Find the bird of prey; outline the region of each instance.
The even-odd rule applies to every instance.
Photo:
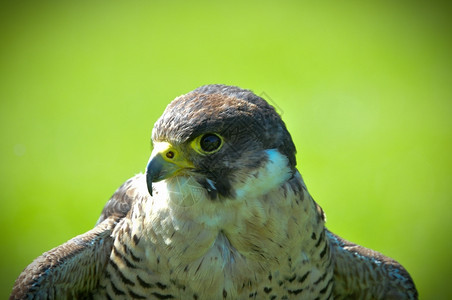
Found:
[[[98,221],[94,228],[39,256],[17,278],[10,299],[417,299],[417,291],[409,274],[398,262],[379,253],[344,240],[326,229],[324,212],[310,195],[296,165],[296,149],[284,122],[272,106],[251,91],[232,86],[220,85],[205,85],[177,98],[169,104],[153,128],[152,137],[153,150],[144,174],[137,175],[124,183],[106,204]]]

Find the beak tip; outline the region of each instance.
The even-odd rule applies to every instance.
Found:
[[[146,171],[145,172],[147,188],[150,195],[153,196],[153,188],[152,183],[160,181],[170,177],[174,175],[181,167],[172,161],[165,160],[161,152],[154,153],[155,149],[154,149],[153,153],[146,167]]]
[[[148,192],[152,197],[153,195],[152,180],[146,172],[146,184]]]

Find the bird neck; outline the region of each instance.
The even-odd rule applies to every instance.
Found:
[[[147,225],[143,234],[153,241],[157,240],[156,247],[160,245],[166,249],[183,249],[183,253],[176,253],[176,257],[187,262],[195,260],[209,252],[218,240],[226,239],[230,247],[239,254],[251,259],[262,260],[262,256],[270,261],[281,255],[281,245],[288,251],[302,244],[300,228],[323,227],[323,221],[312,224],[313,215],[318,213],[314,203],[306,189],[299,173],[297,172],[292,178],[285,178],[285,182],[279,183],[271,189],[267,187],[257,187],[262,192],[253,191],[244,191],[249,187],[241,186],[241,196],[233,199],[224,199],[220,201],[212,201],[201,186],[193,179],[189,177],[179,177],[157,183],[155,190],[159,193],[144,204],[139,214],[145,214],[144,221]],[[269,171],[271,165],[267,165],[267,177],[280,178]],[[259,181],[259,177],[253,177],[255,181]],[[163,254],[167,250],[160,249]],[[262,171],[260,177],[265,175]],[[184,244],[183,248],[178,246]]]
[[[323,219],[318,207],[307,192],[300,174],[296,172],[291,178],[262,194],[252,197],[239,197],[217,201],[212,201],[195,180],[188,178],[181,178],[177,180],[157,182],[158,186],[155,190],[159,193],[143,202],[135,203],[130,216],[133,236],[137,235],[139,242],[137,246],[146,258],[149,269],[160,271],[165,263],[165,270],[171,270],[171,278],[177,278],[180,282],[197,281],[207,286],[199,286],[200,291],[208,286],[216,286],[215,282],[229,280],[235,285],[240,285],[244,282],[260,282],[267,278],[270,270],[278,270],[279,274],[290,274],[292,264],[299,264],[313,255],[309,251],[317,241],[312,238],[313,233],[319,238],[323,229]],[[290,263],[280,265],[282,260]]]

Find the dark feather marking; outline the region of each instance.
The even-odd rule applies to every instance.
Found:
[[[116,287],[113,281],[111,281],[111,286],[115,295],[125,295],[125,292],[121,290]]]
[[[288,290],[289,295],[290,294],[297,295],[303,291],[303,289],[298,289],[296,290]]]
[[[291,284],[296,278],[296,274],[295,274],[291,277],[286,277],[285,279],[289,281]]]
[[[270,287],[264,287],[264,292],[267,294],[271,292],[272,290],[272,288]]]
[[[325,233],[323,230],[322,233],[321,233],[319,238],[316,244],[315,245],[316,249],[324,239],[325,237]]]
[[[299,191],[303,191],[303,187],[299,179],[299,175],[297,176],[296,177],[297,172],[295,171],[296,172],[292,173],[292,177],[287,181],[288,185],[284,185],[283,188],[284,195],[286,198],[287,194],[287,188],[289,187],[295,195],[297,195],[301,192]],[[301,193],[299,197],[294,199],[299,205],[299,202],[304,200],[304,193]]]
[[[134,285],[136,284],[127,278],[125,276],[121,271],[117,265],[113,260],[109,260],[110,265],[114,268],[116,272],[124,283],[130,285]]]
[[[129,236],[130,238],[131,233],[131,229],[128,223],[124,223],[126,224],[125,226],[125,230],[124,230],[128,237]]]
[[[172,299],[175,298],[171,295],[164,295],[154,292],[152,292],[152,295],[159,299]]]
[[[133,240],[135,246],[136,245],[139,243],[140,239],[135,233],[133,236]]]
[[[123,255],[122,255],[116,247],[117,246],[113,246],[113,254],[119,258],[120,260],[125,262],[127,266],[127,267],[132,268],[138,268],[133,264]]]
[[[135,293],[134,292],[129,290],[129,294],[132,298],[137,299],[147,299],[147,297],[145,296],[139,295]]]
[[[323,258],[327,252],[329,246],[326,242],[325,245],[323,249],[320,254],[320,258]]]
[[[314,285],[317,285],[318,284],[325,279],[325,278],[328,273],[325,273],[325,274],[321,276],[318,280],[314,282]]]
[[[128,248],[126,244],[124,243],[123,245],[124,251],[130,255],[133,261],[138,262],[142,261],[141,260],[141,258],[137,257],[133,252],[133,250]]]
[[[151,284],[146,282],[138,275],[137,274],[137,279],[140,285],[145,288],[152,288],[154,285]]]
[[[310,273],[310,271],[307,271],[303,276],[298,279],[299,284],[300,283],[303,283],[306,279]]]
[[[334,262],[334,260],[330,259],[327,266],[326,265],[326,269],[329,269],[330,267]]]
[[[331,283],[332,285],[333,281],[333,278],[331,278],[327,283],[325,287],[321,290],[320,291],[321,295],[322,294],[326,293],[327,290]]]
[[[195,274],[198,272],[204,260],[205,259],[202,259],[195,272]]]
[[[165,290],[167,287],[168,286],[159,282],[157,282],[156,285],[159,289]]]

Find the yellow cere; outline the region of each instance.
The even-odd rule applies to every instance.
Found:
[[[178,148],[167,142],[155,142],[153,146],[152,157],[159,155],[166,161],[174,164],[182,168],[194,168],[193,163],[186,158]]]

